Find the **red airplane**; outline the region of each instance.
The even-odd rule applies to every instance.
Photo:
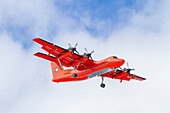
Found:
[[[59,83],[60,82],[79,81],[84,80],[98,76],[100,76],[102,79],[101,85],[100,85],[103,89],[105,86],[105,84],[103,82],[105,77],[117,79],[119,79],[121,84],[122,80],[131,81],[129,80],[133,79],[141,81],[146,80],[146,78],[140,77],[134,74],[131,74],[130,71],[135,69],[127,68],[122,69],[120,66],[122,66],[125,62],[125,60],[124,59],[120,59],[115,56],[111,56],[102,60],[98,61],[93,60],[91,56],[91,54],[95,51],[93,51],[90,53],[88,53],[86,47],[85,49],[86,51],[87,52],[82,55],[79,55],[78,51],[76,50],[77,42],[74,48],[69,43],[69,47],[68,49],[64,49],[64,48],[58,46],[39,38],[35,38],[32,40],[42,45],[42,49],[48,52],[48,54],[45,54],[38,52],[34,54],[35,56],[40,57],[47,60],[51,61],[51,66],[53,77],[52,81],[55,82]],[[63,66],[66,67],[72,67],[75,69],[64,69]]]

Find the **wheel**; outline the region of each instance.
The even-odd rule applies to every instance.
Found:
[[[100,86],[103,88],[105,88],[105,84],[103,83],[102,82]]]
[[[75,73],[74,72],[72,76],[75,78],[77,77],[77,74]]]

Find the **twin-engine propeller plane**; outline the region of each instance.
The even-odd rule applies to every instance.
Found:
[[[105,84],[103,82],[105,77],[117,79],[119,79],[121,84],[122,80],[131,81],[129,80],[133,79],[141,81],[146,80],[145,78],[137,76],[137,75],[130,73],[132,72],[130,71],[135,69],[127,68],[122,69],[120,66],[122,66],[125,62],[125,60],[124,59],[120,59],[115,56],[111,56],[102,60],[98,61],[93,60],[91,56],[91,54],[95,51],[93,51],[90,53],[89,54],[86,48],[85,51],[86,51],[83,55],[79,55],[78,51],[76,50],[77,42],[74,48],[69,43],[69,47],[68,49],[64,49],[64,48],[58,46],[39,38],[35,38],[32,40],[42,45],[42,49],[48,52],[48,54],[45,54],[38,52],[34,54],[35,56],[40,57],[47,60],[51,61],[51,66],[53,77],[52,81],[55,82],[59,83],[60,82],[79,81],[84,80],[98,76],[100,76],[102,79],[101,85],[100,85],[103,89],[105,86]],[[75,69],[64,69],[63,66],[66,67],[72,67]]]

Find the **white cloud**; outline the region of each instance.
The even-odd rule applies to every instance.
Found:
[[[0,73],[0,112],[17,113],[38,113],[57,112],[61,113],[72,112],[76,113],[81,112],[102,113],[100,112],[117,113],[134,112],[161,113],[163,112],[168,113],[169,111],[168,105],[170,100],[169,95],[170,86],[169,81],[170,78],[168,70],[170,54],[168,52],[170,48],[169,43],[170,41],[168,29],[170,24],[169,19],[169,2],[167,1],[157,3],[153,1],[148,3],[141,12],[134,13],[126,26],[118,28],[112,32],[110,36],[106,39],[93,37],[87,30],[85,30],[83,25],[90,25],[91,21],[89,18],[85,19],[79,23],[75,20],[67,15],[63,14],[65,12],[58,11],[53,2],[41,1],[24,1],[16,2],[12,0],[8,1],[1,1],[0,14],[0,31],[0,53],[1,51],[0,62],[1,66]],[[90,51],[95,48],[95,52],[93,58],[98,60],[106,57],[110,55],[116,55],[119,57],[127,59],[131,67],[135,67],[136,69],[135,73],[146,76],[147,80],[143,82],[136,81],[126,82],[119,84],[119,80],[114,80],[106,79],[106,89],[99,89],[100,79],[96,78],[87,81],[55,84],[51,80],[52,76],[51,75],[49,62],[35,57],[32,54],[36,51],[40,51],[40,46],[35,44],[29,49],[24,49],[20,41],[14,41],[13,32],[7,29],[8,21],[11,25],[24,26],[29,26],[29,32],[35,35],[48,36],[50,31],[49,28],[55,28],[57,32],[56,36],[52,38],[53,42],[62,46],[67,47],[67,41],[72,44],[79,43],[78,48],[82,54],[84,46]],[[48,37],[44,38],[51,40]],[[99,28],[103,26],[102,23]]]

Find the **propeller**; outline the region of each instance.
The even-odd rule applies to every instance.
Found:
[[[127,61],[127,66],[128,68],[127,69],[125,68],[127,72],[130,72],[132,70],[136,70],[133,68],[129,68],[129,65]]]
[[[132,74],[129,72],[132,70],[136,70],[133,68],[129,68],[129,65],[127,61],[127,68],[123,68],[123,70],[121,67],[117,68],[116,66],[115,71],[117,73],[119,72],[117,71],[126,72],[127,72],[128,75],[129,73],[130,78]]]
[[[127,66],[128,68],[124,68],[123,71],[126,72],[128,72],[126,73],[130,75],[130,78],[132,74],[129,72],[132,70],[136,70],[134,68],[130,68],[129,69],[129,65],[127,61]]]
[[[92,61],[93,60],[91,56],[92,53],[94,53],[94,50],[92,50],[89,54],[88,52],[86,48],[85,47],[85,51],[86,51],[83,56],[84,56],[89,59],[89,57]]]
[[[73,48],[70,43],[68,43],[69,47],[69,50],[73,52],[71,53],[77,52],[79,55],[79,53],[76,49],[76,48],[78,44],[77,42]]]
[[[115,68],[115,72],[118,73],[119,70],[116,66]]]

